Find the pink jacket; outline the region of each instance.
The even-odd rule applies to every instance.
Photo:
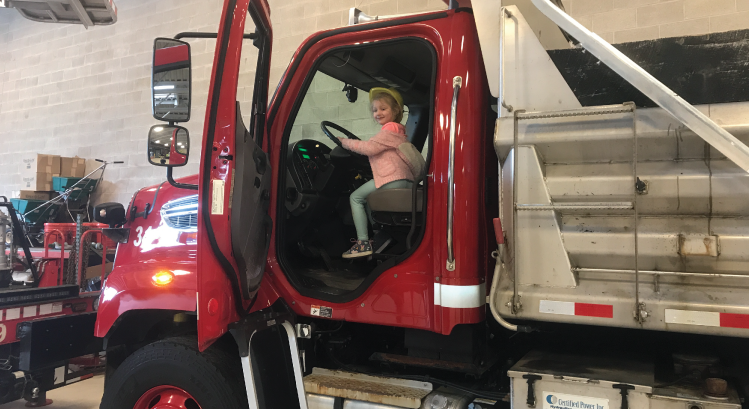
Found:
[[[405,133],[405,127],[401,124],[391,122],[386,124],[382,127],[381,131],[367,141],[359,141],[340,137],[343,147],[351,151],[368,156],[373,173],[376,189],[390,182],[404,179],[413,181],[415,178],[407,161],[397,148],[402,143],[407,141]]]

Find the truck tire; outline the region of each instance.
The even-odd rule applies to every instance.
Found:
[[[217,346],[212,347],[202,353],[198,351],[196,338],[180,337],[157,341],[141,348],[127,358],[107,381],[99,409],[159,409],[163,408],[196,409],[247,409],[247,401],[241,366],[238,353],[231,353]]]

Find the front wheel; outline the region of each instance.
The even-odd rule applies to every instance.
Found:
[[[155,342],[140,349],[127,358],[107,381],[100,409],[238,409],[247,407],[247,402],[239,356],[236,352],[232,353],[215,346],[202,353],[198,351],[195,338],[180,337],[167,339]]]

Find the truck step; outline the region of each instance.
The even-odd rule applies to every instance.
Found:
[[[304,378],[305,392],[342,398],[363,401],[408,408],[421,408],[422,400],[433,390],[432,383],[385,377],[372,376],[342,371],[336,371],[320,368],[314,368],[311,374]]]

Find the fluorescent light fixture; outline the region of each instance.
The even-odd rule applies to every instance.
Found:
[[[162,127],[155,127],[154,130],[156,132],[160,132],[164,130],[164,128]]]
[[[158,86],[154,86],[153,89],[156,90],[167,90],[176,88],[173,86],[175,85],[162,85]]]
[[[164,146],[169,146],[169,143],[165,143]]]

